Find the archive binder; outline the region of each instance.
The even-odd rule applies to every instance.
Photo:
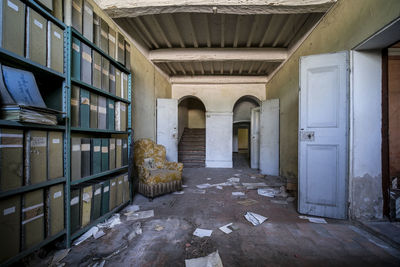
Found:
[[[129,100],[128,97],[128,76],[127,74],[122,72],[121,75],[122,84],[123,92],[121,92],[123,98]]]
[[[90,222],[91,210],[93,193],[93,189],[92,185],[85,187],[82,189],[81,202],[81,225],[82,227],[88,225]]]
[[[71,181],[77,180],[81,178],[81,138],[76,137],[72,137],[74,138],[71,138]]]
[[[42,6],[51,11],[53,10],[53,0],[37,0],[36,2],[40,3]]]
[[[18,188],[23,185],[23,165],[24,151],[23,149],[24,135],[22,130],[1,128],[0,131],[0,191],[5,191]]]
[[[86,0],[85,0],[83,6],[83,36],[87,38],[90,42],[93,42],[93,6]]]
[[[100,18],[100,49],[101,49],[106,53],[108,54],[108,43],[109,43],[108,39],[108,35],[109,27],[106,21]]]
[[[90,93],[90,128],[97,128],[98,126],[98,97],[96,94]]]
[[[110,130],[114,130],[115,126],[115,115],[114,100],[110,99],[107,99],[107,129]]]
[[[107,100],[106,98],[102,96],[98,96],[98,128],[101,129],[107,129]]]
[[[109,169],[111,170],[115,169],[116,157],[116,151],[115,153],[116,147],[116,139],[114,138],[110,138],[109,141]]]
[[[117,61],[121,63],[123,66],[125,63],[125,40],[122,34],[118,32],[117,35],[118,41],[117,54]]]
[[[102,70],[101,69],[101,58],[102,58],[100,54],[94,50],[93,51],[93,79],[93,86],[97,88],[101,89]]]
[[[122,139],[116,139],[116,168],[121,168],[122,166]]]
[[[47,61],[47,66],[52,69],[61,73],[63,73],[64,63],[64,58],[63,49],[64,41],[63,30],[57,26],[53,23],[49,21],[48,24],[48,34],[47,38],[48,42]]]
[[[113,178],[111,179],[110,180],[110,188],[109,205],[109,210],[113,210],[116,206],[117,198],[117,178]]]
[[[28,7],[27,9],[27,13],[26,46],[26,57],[31,60],[44,66],[46,66],[46,51],[47,31],[47,20],[38,13],[32,9]]]
[[[82,34],[82,0],[72,0],[72,27],[76,29],[78,32]]]
[[[71,127],[79,127],[79,120],[80,94],[80,88],[77,86],[76,85],[72,85],[71,88]]]
[[[103,172],[109,170],[109,139],[107,138],[103,138],[101,141],[101,171]]]
[[[122,138],[122,166],[127,166],[128,164],[128,141],[125,137],[123,140]]]
[[[129,71],[131,68],[130,57],[131,53],[131,49],[130,45],[126,40],[125,43],[125,66]]]
[[[116,91],[115,95],[119,97],[123,96],[121,94],[121,86],[122,88],[121,79],[121,71],[119,71],[116,67],[115,72],[115,77]]]
[[[93,185],[93,191],[92,208],[91,219],[92,221],[95,220],[100,217],[101,213],[101,204],[102,190],[102,186],[99,182],[98,184]]]
[[[90,95],[89,91],[86,90],[81,88],[80,93],[80,127],[83,128],[89,128],[90,126],[90,98],[89,100]]]
[[[18,254],[20,247],[20,231],[21,223],[20,225],[21,217],[21,195],[15,195],[8,198],[2,199],[0,201],[0,235],[2,239],[8,242],[0,242],[0,251],[1,249],[0,258],[0,262],[4,262],[6,260]]]
[[[80,226],[80,189],[73,189],[72,191],[71,189],[70,206],[70,212],[71,217],[70,221],[71,225],[71,233],[73,233],[78,230],[79,230]]]
[[[91,163],[90,161],[91,143],[89,138],[82,138],[81,141],[81,177],[85,177],[90,175],[90,171]]]
[[[24,40],[25,38],[25,4],[19,0],[0,0],[0,46],[5,49],[23,57],[24,56],[25,44]],[[13,27],[9,27],[8,25],[13,25]]]
[[[72,38],[72,46],[71,65],[72,63],[71,70],[71,77],[76,79],[80,80],[81,76],[81,46],[80,42],[77,38],[73,37]]]
[[[25,137],[26,141],[25,148],[25,158],[26,183],[27,185],[40,183],[46,181],[47,177],[47,131],[39,131],[31,130],[27,132]]]
[[[118,206],[122,204],[123,198],[123,193],[124,189],[123,184],[123,175],[120,175],[117,179],[117,192],[116,205]]]
[[[101,211],[101,215],[103,215],[109,212],[110,193],[110,180],[105,181],[101,182],[102,188],[102,198]]]
[[[98,47],[102,47],[100,45],[101,36],[100,21],[100,17],[97,13],[93,12],[93,40],[94,44]]]
[[[109,31],[108,36],[109,41],[108,54],[114,59],[116,59],[116,31],[109,27]]]
[[[63,132],[59,132],[52,131],[48,132],[48,179],[52,179],[59,178],[64,176],[63,165],[63,143],[64,145],[63,138]]]
[[[114,95],[116,95],[116,81],[115,72],[115,68],[113,64],[109,64],[109,92]]]
[[[63,21],[63,3],[64,1],[57,0],[53,0],[53,13],[52,11],[53,16],[60,20],[61,21]]]
[[[110,63],[107,58],[102,57],[102,89],[105,91],[109,92],[109,83],[110,85],[109,76],[109,69]]]
[[[124,184],[123,189],[124,187],[123,196],[123,203],[127,202],[130,198],[130,187],[128,177],[128,173],[124,173],[126,174],[123,174],[123,182]]]
[[[28,249],[41,242],[44,238],[44,206],[43,189],[34,191],[23,194],[22,213],[22,218],[21,222],[22,230],[22,250]]]
[[[53,186],[49,188],[47,199],[47,216],[48,220],[47,225],[47,236],[53,236],[60,232],[64,229],[64,184],[59,184]]]
[[[81,47],[82,51],[81,56],[81,81],[91,85],[92,83],[92,52],[91,48],[87,45],[83,43],[81,43]]]
[[[96,174],[101,172],[101,162],[102,164],[101,157],[101,139],[99,138],[92,138],[91,157],[91,175]]]

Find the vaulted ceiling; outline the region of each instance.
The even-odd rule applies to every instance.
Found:
[[[97,0],[98,4],[138,43],[148,51],[149,59],[169,76],[206,76],[210,75],[251,76],[268,76],[287,58],[290,51],[303,36],[312,28],[335,1],[331,0],[245,0],[227,0],[213,1],[199,0],[195,1],[179,0],[150,0],[146,1],[132,0]]]

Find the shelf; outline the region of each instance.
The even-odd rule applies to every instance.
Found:
[[[57,239],[63,235],[66,234],[66,230],[64,230],[59,233],[53,236],[47,238],[38,244],[31,248],[21,252],[12,258],[0,264],[2,266],[9,266],[25,257],[26,256],[37,250],[51,242]]]
[[[3,198],[7,197],[12,195],[19,194],[45,187],[61,183],[63,183],[66,181],[65,177],[61,177],[59,178],[58,178],[46,181],[41,183],[30,185],[22,186],[18,188],[6,191],[0,192],[0,199]]]
[[[28,71],[31,71],[37,74],[43,75],[43,71],[44,72],[51,75],[56,78],[61,79],[65,79],[66,77],[65,75],[61,73],[32,61],[26,58],[9,51],[3,48],[0,48],[0,62],[5,65],[9,65],[13,67],[18,67]]]
[[[27,123],[15,121],[5,120],[0,120],[0,127],[6,127],[19,128],[38,129],[42,129],[58,131],[63,131],[65,130],[65,126],[63,125],[47,125],[41,124]]]
[[[99,53],[104,57],[108,59],[113,65],[128,74],[130,74],[131,73],[129,69],[128,69],[123,65],[119,62],[114,59],[97,46],[86,38],[75,29],[72,27],[71,27],[73,35],[75,36],[93,49],[97,51]]]
[[[130,104],[130,101],[128,100],[117,96],[105,91],[91,85],[83,82],[74,78],[71,78],[71,82],[84,88],[97,93],[113,99],[119,101],[129,104]]]
[[[96,174],[82,178],[78,180],[71,181],[71,185],[75,185],[92,180],[98,178],[117,173],[123,170],[128,168],[128,165],[124,166],[123,167],[111,170],[110,170]]]
[[[129,134],[130,131],[119,131],[103,129],[89,128],[72,127],[71,130],[73,132],[79,132],[96,133],[101,133],[118,134]]]
[[[71,240],[73,240],[75,239],[84,233],[88,230],[95,225],[96,225],[104,220],[108,219],[112,215],[123,208],[128,205],[129,201],[126,202],[117,207],[105,214],[95,220],[89,224],[82,228],[77,231],[71,235]]]
[[[21,0],[24,2],[30,7],[34,9],[34,10],[38,12],[47,19],[51,21],[64,30],[66,29],[66,25],[63,22],[56,18],[48,11],[40,5],[34,1],[32,0]]]

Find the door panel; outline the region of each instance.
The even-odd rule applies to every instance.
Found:
[[[312,215],[344,219],[347,215],[346,201],[347,197],[348,144],[347,138],[348,132],[348,88],[349,84],[348,63],[348,52],[342,52],[331,54],[315,55],[301,58],[300,65],[299,126],[299,212]]]
[[[260,132],[260,108],[255,108],[251,109],[251,146],[250,150],[251,156],[251,168],[258,169],[259,169],[260,146],[259,138]]]
[[[261,173],[268,175],[279,175],[279,99],[273,99],[261,102],[260,125],[260,159],[259,164]]]
[[[165,146],[166,150],[166,157],[168,161],[178,162],[178,101],[175,99],[165,99],[157,98],[157,143]]]

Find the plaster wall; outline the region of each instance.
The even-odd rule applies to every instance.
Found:
[[[258,107],[258,105],[256,103],[248,101],[243,101],[237,104],[236,105],[234,111],[233,120],[234,122],[243,121],[250,121],[251,119],[251,109],[254,108]]]
[[[188,110],[187,103],[185,100],[178,105],[178,140],[180,140],[182,136],[183,135],[184,129],[188,127]]]
[[[196,109],[190,108],[188,111],[188,127],[191,128],[200,128],[204,129],[205,127],[205,111],[201,109]]]
[[[266,86],[267,99],[280,98],[280,174],[285,177],[297,179],[298,173],[298,144],[297,140],[298,126],[298,100],[299,78],[299,57],[308,55],[350,50],[399,16],[400,16],[400,1],[396,0],[387,0],[383,5],[381,0],[339,0],[327,14],[299,47],[270,80]]]

